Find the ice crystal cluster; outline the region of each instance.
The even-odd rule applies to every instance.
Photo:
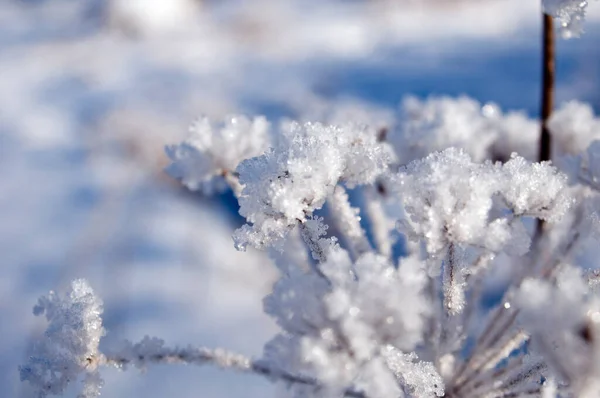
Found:
[[[208,194],[218,191],[222,191],[227,185],[225,181],[231,177],[229,173],[233,172],[243,159],[259,155],[267,148],[269,131],[269,125],[265,118],[258,117],[251,120],[242,116],[230,116],[221,123],[215,124],[205,117],[195,122],[190,129],[190,137],[180,145],[167,147],[166,151],[170,158],[177,161],[170,166],[168,172],[176,178],[181,178],[183,184],[191,190],[200,190]]]
[[[583,23],[585,18],[585,14],[588,4],[588,0],[542,0],[544,11],[558,20],[563,37],[568,38],[580,36],[583,31]]]
[[[47,297],[42,297],[34,308],[34,315],[44,315],[49,323],[45,333],[45,339],[40,340],[34,347],[34,355],[30,356],[28,364],[20,367],[21,380],[29,381],[37,390],[40,397],[62,394],[69,383],[78,379],[81,374],[85,375],[85,384],[80,397],[95,397],[99,395],[100,389],[102,383],[97,372],[97,366],[100,355],[98,347],[101,338],[104,334],[101,317],[102,311],[102,301],[95,296],[90,286],[83,280],[77,280],[72,283],[70,290],[66,292],[64,296],[51,292]]]

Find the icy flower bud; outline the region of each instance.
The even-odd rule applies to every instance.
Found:
[[[242,162],[237,169],[243,189],[239,201],[241,215],[245,217],[249,224],[237,230],[234,236],[237,248],[243,249],[248,243],[259,248],[276,245],[297,222],[303,222],[315,210],[321,208],[338,183],[342,182],[351,187],[356,185],[373,183],[377,177],[386,171],[392,158],[391,151],[387,145],[377,142],[374,132],[353,126],[327,126],[317,123],[307,123],[303,124],[292,122],[282,126],[281,136],[275,141],[274,146],[262,155]]]
[[[514,254],[523,254],[528,250],[529,238],[519,220],[513,221],[513,217],[530,216],[551,220],[555,220],[564,214],[571,204],[571,200],[565,193],[566,178],[548,163],[532,164],[515,155],[506,164],[474,163],[464,150],[450,148],[411,163],[402,169],[396,177],[396,188],[402,200],[408,218],[399,221],[398,225],[411,239],[425,239],[429,254],[438,254],[450,244],[473,245],[496,252],[506,250]]]
[[[172,176],[179,179],[191,190],[201,190],[209,194],[216,190],[223,190],[225,186],[222,176],[235,170],[241,161],[262,154],[269,145],[269,124],[264,117],[256,117],[251,120],[243,116],[230,116],[218,124],[212,122],[206,117],[200,119],[190,127],[190,136],[181,144],[166,147],[166,152],[172,162],[167,168],[167,172]]]
[[[600,119],[595,117],[593,108],[588,104],[575,101],[569,101],[553,112],[548,125],[553,138],[554,151],[556,155],[578,155],[586,150],[589,145],[595,140],[600,140]]]
[[[21,381],[27,380],[36,390],[40,397],[62,394],[69,383],[75,380],[82,374],[86,373],[84,390],[81,396],[88,397],[98,397],[102,381],[95,372],[98,363],[101,357],[98,347],[101,338],[104,334],[101,317],[102,311],[102,301],[98,298],[85,280],[80,279],[72,282],[71,287],[63,297],[51,291],[48,296],[40,298],[38,303],[34,308],[34,315],[45,315],[48,322],[48,326],[44,334],[44,339],[36,343],[27,364],[20,367]]]
[[[516,214],[527,215],[551,221],[555,221],[564,215],[573,202],[565,190],[567,183],[567,176],[561,173],[548,162],[536,163],[531,163],[520,157],[513,155],[511,159],[503,165],[502,170],[505,174],[506,182],[505,186],[501,193]]]
[[[583,32],[583,23],[585,18],[585,14],[588,4],[588,0],[542,0],[544,12],[550,15],[557,20],[560,24],[561,31],[563,38],[579,37]]]
[[[507,159],[511,152],[516,151],[528,158],[536,157],[530,148],[535,148],[538,132],[538,124],[522,113],[515,112],[503,113],[499,106],[493,103],[481,104],[477,101],[465,96],[454,98],[443,96],[432,96],[424,100],[413,97],[407,97],[402,104],[398,128],[390,132],[390,140],[397,151],[400,163],[405,164],[423,157],[434,151],[439,151],[452,147],[463,148],[477,163],[487,159]]]

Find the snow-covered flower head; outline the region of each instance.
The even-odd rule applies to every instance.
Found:
[[[179,179],[191,190],[201,190],[207,193],[211,193],[216,190],[223,190],[226,185],[221,177],[233,172],[241,161],[262,154],[269,145],[269,124],[264,117],[256,117],[251,120],[244,116],[228,116],[222,123],[216,124],[204,116],[190,127],[190,136],[181,144],[167,147],[166,151],[172,162],[166,171],[172,176]]]
[[[592,398],[600,393],[600,384],[597,379],[600,375],[600,349],[597,345],[597,340],[600,336],[600,299],[592,294],[580,268],[564,264],[555,273],[554,277],[545,280],[531,278],[524,281],[515,296],[515,303],[519,309],[519,319],[521,324],[531,335],[531,349],[534,354],[544,358],[549,367],[550,375],[562,383],[570,384],[573,390],[578,392],[576,396]]]
[[[396,178],[396,186],[409,218],[399,222],[400,227],[414,239],[425,239],[429,254],[435,254],[446,248],[449,243],[482,247],[495,252],[506,250],[515,254],[524,254],[529,248],[529,238],[520,221],[512,219],[526,216],[553,219],[564,214],[570,203],[563,191],[567,178],[547,163],[531,164],[521,157],[515,156],[505,164],[488,162],[480,164],[473,163],[470,157],[462,150],[451,148],[414,162],[403,168]]]
[[[476,101],[467,97],[460,97],[456,99],[448,97],[432,97],[426,100],[421,100],[413,96],[405,98],[402,104],[400,124],[398,131],[393,132],[392,137],[401,162],[405,164],[413,160],[419,159],[436,150],[441,150],[454,146],[463,148],[477,160],[481,161],[487,157],[487,151],[494,139],[494,133],[486,126],[487,121],[483,114],[481,105]]]
[[[548,126],[551,132],[554,143],[554,156],[560,156],[568,154],[573,155],[577,155],[586,150],[592,141],[600,139],[600,119],[595,117],[593,109],[590,105],[576,101],[571,101],[564,104],[553,113],[549,120]]]
[[[452,147],[464,149],[475,161],[480,162],[489,159],[507,159],[513,151],[527,158],[533,158],[539,128],[537,122],[528,118],[525,114],[517,112],[503,113],[499,106],[493,103],[482,104],[475,100],[464,96],[456,98],[441,96],[433,96],[423,100],[410,96],[403,101],[397,128],[390,133],[390,140],[397,152],[401,165],[422,158],[434,151],[439,151]]]
[[[346,251],[338,247],[329,252],[327,260],[319,265],[325,278],[319,275],[298,270],[291,270],[275,285],[273,293],[265,299],[265,311],[275,318],[284,331],[267,345],[264,358],[285,368],[295,365],[304,374],[319,378],[328,392],[324,396],[336,396],[349,385],[356,385],[367,394],[379,397],[394,397],[399,395],[398,385],[411,389],[411,384],[420,389],[427,383],[415,383],[409,375],[432,375],[431,391],[443,391],[443,383],[430,363],[428,367],[414,355],[404,356],[400,350],[410,352],[422,341],[427,318],[431,313],[431,306],[424,292],[427,281],[422,262],[415,258],[407,258],[396,268],[383,257],[370,253],[363,255],[354,263]],[[295,387],[296,392],[300,397],[302,388]]]
[[[86,373],[83,397],[95,397],[99,395],[99,391],[102,383],[95,371],[101,356],[98,349],[100,340],[104,333],[101,317],[102,311],[102,301],[96,297],[93,291],[85,280],[75,280],[63,297],[51,291],[48,296],[40,298],[38,303],[34,308],[34,315],[45,315],[48,322],[48,326],[45,332],[45,338],[35,345],[27,365],[20,367],[21,379],[29,381],[40,397],[62,394],[69,383],[75,381],[81,374]]]
[[[283,125],[281,133],[275,141],[274,146],[261,156],[243,161],[237,169],[243,189],[239,199],[240,213],[252,225],[246,225],[237,231],[234,237],[239,248],[244,248],[248,243],[260,248],[276,244],[298,221],[302,222],[315,210],[321,208],[338,183],[344,183],[350,187],[374,182],[377,177],[386,171],[393,157],[389,147],[385,144],[378,142],[372,131],[358,126],[327,126],[317,123],[301,123],[291,122]]]

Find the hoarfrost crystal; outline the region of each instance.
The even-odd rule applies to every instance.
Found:
[[[34,388],[40,397],[62,394],[68,383],[78,378],[81,374],[85,374],[85,387],[81,397],[98,397],[102,381],[96,373],[96,367],[102,356],[98,350],[100,339],[104,334],[101,317],[102,311],[102,302],[84,280],[75,280],[72,284],[70,289],[63,297],[51,291],[48,296],[40,298],[34,309],[34,315],[45,315],[48,322],[48,326],[44,334],[46,338],[36,344],[29,359],[28,364],[20,367],[21,380],[27,380]]]
[[[274,146],[261,156],[243,161],[238,168],[240,183],[244,186],[239,199],[240,213],[249,223],[237,231],[234,237],[237,247],[243,249],[248,244],[260,248],[277,245],[298,222],[302,222],[317,209],[321,208],[329,195],[333,193],[336,185],[342,182],[351,187],[361,184],[373,183],[378,176],[385,172],[393,158],[390,148],[384,144],[377,142],[374,132],[355,126],[327,126],[317,123],[308,123],[302,124],[291,122],[282,127],[281,135],[275,141]]]
[[[544,11],[559,21],[563,37],[568,38],[580,36],[583,32],[583,24],[585,17],[586,8],[588,7],[588,0],[542,0],[543,2]]]
[[[265,151],[269,143],[269,124],[264,117],[257,117],[251,120],[243,116],[229,116],[220,124],[215,124],[205,117],[198,120],[190,129],[190,136],[181,144],[167,147],[166,151],[172,163],[167,170],[172,176],[179,179],[191,190],[201,190],[207,193],[223,190],[226,185],[222,178],[233,172],[242,160],[259,155]]]

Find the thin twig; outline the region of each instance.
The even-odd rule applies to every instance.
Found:
[[[218,349],[214,350],[203,348],[174,348],[160,347],[149,351],[143,348],[143,344],[132,346],[132,349],[127,351],[100,359],[88,358],[88,363],[92,366],[99,364],[121,367],[129,365],[143,366],[151,364],[170,364],[175,363],[201,365],[214,365],[224,369],[233,370],[261,375],[275,381],[283,381],[287,383],[312,386],[316,389],[322,388],[320,382],[310,377],[292,374],[286,371],[275,368],[262,361],[255,361],[242,355]],[[354,398],[367,398],[363,392],[353,388],[346,388],[343,396]]]
[[[447,260],[444,266],[443,280],[444,292],[444,307],[448,315],[454,315],[457,311],[457,305],[461,305],[455,302],[454,292],[456,283],[456,256],[454,244],[450,243],[448,247]]]
[[[348,195],[343,186],[337,185],[329,198],[331,213],[333,221],[353,258],[356,259],[366,252],[372,252],[373,250],[367,238],[365,233],[360,224],[359,209],[351,207]]]
[[[555,36],[553,18],[547,14],[543,14],[543,76],[541,104],[541,131],[538,161],[548,161],[551,157],[551,138],[548,126],[548,121],[551,115],[554,105],[555,69]]]
[[[363,191],[364,199],[365,214],[368,219],[370,226],[370,230],[373,237],[374,244],[379,253],[389,259],[391,259],[392,253],[392,240],[390,236],[391,227],[382,202],[383,196],[387,194],[383,183],[379,182],[376,186],[366,186]]]
[[[238,199],[240,198],[243,188],[243,187],[239,180],[239,176],[236,172],[232,172],[227,170],[223,170],[222,175],[226,182],[229,186],[233,192],[235,197]]]
[[[298,225],[300,232],[302,238],[305,243],[309,249],[316,263],[311,263],[311,267],[314,272],[318,275],[324,279],[329,282],[329,278],[324,274],[320,267],[320,265],[327,261],[327,248],[323,246],[323,240],[313,234],[313,232],[307,227],[305,223],[299,220]]]
[[[553,18],[549,14],[543,13],[543,49],[542,70],[541,107],[541,131],[539,145],[538,161],[549,161],[551,158],[551,137],[548,124],[554,105],[555,73],[555,36]],[[538,219],[534,242],[538,240],[541,236],[544,224],[543,220]]]

